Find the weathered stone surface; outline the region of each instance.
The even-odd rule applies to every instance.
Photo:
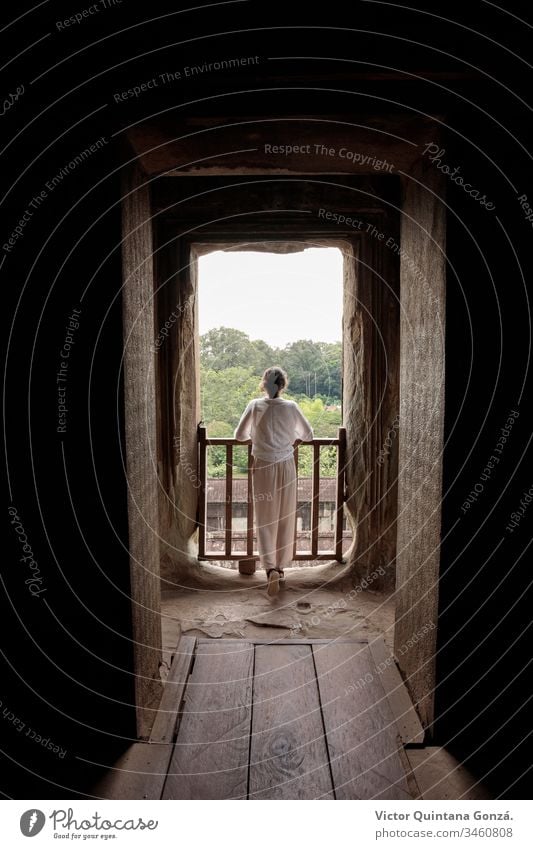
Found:
[[[157,378],[160,400],[158,455],[161,577],[177,585],[198,566],[196,521],[199,489],[197,428],[200,417],[199,356],[197,290],[194,264],[190,266],[190,256],[184,266],[180,253],[180,242],[174,238],[172,229],[162,228],[160,235],[163,246],[158,246],[158,282],[156,302],[156,340]]]
[[[177,134],[175,118],[168,120],[162,117],[155,121],[136,124],[127,131],[128,143],[148,174],[170,173],[177,179],[186,174],[224,175],[233,172],[237,174],[370,174],[375,173],[375,162],[382,161],[384,173],[396,173],[401,169],[409,169],[418,155],[417,143],[427,142],[432,122],[417,115],[405,114],[359,115],[356,123],[349,123],[339,116],[325,116],[317,129],[316,120],[299,117],[297,141],[294,136],[294,116],[286,121],[277,117],[271,123],[262,119],[253,125],[224,117],[209,117],[204,120],[197,119],[189,126],[182,124],[181,133]],[[213,130],[201,137],[201,156],[198,151],[198,122]],[[293,151],[276,151],[276,145],[287,145],[288,136],[298,148]],[[228,156],[229,151],[238,151],[238,155]],[[349,155],[356,151],[356,158]],[[335,155],[327,154],[332,149]]]
[[[421,749],[407,749],[406,753],[422,795],[422,799],[479,800],[493,799],[487,787],[448,751],[443,747],[426,747]]]
[[[401,314],[400,399],[397,572],[395,651],[408,687],[424,726],[431,724],[434,709],[435,661],[440,545],[444,396],[445,220],[443,177],[430,163],[420,162],[413,173],[406,178],[401,233],[402,247],[412,259],[412,263],[403,262],[401,268]]]
[[[383,241],[366,233],[345,254],[343,321],[343,418],[347,437],[346,468],[347,510],[354,532],[354,543],[344,557],[350,563],[354,585],[367,580],[374,591],[394,588],[396,537],[396,491],[397,457],[394,422],[397,416],[398,402],[398,267],[390,253],[383,249]],[[383,216],[377,232],[389,237],[392,223],[389,216]]]
[[[128,480],[128,510],[132,616],[137,732],[140,737],[148,736],[162,691],[159,669],[162,653],[161,643],[158,514],[158,487],[154,459],[156,448],[156,411],[153,346],[153,295],[152,238],[149,187],[143,184],[146,179],[138,168],[127,168],[123,176],[123,214],[122,221],[124,368],[125,415],[126,423],[126,464]]]
[[[351,252],[353,261],[345,261],[344,274],[343,309],[343,422],[346,429],[346,489],[347,495],[345,507],[354,535],[354,542],[345,555],[355,582],[367,572],[367,564],[364,559],[368,546],[368,519],[370,503],[368,486],[369,472],[369,460],[366,445],[367,432],[370,420],[368,374],[365,368],[370,351],[368,332],[369,315],[364,311],[365,297],[365,271],[358,268],[361,245],[355,240],[347,249],[347,255]]]
[[[266,584],[248,590],[237,587],[222,592],[205,588],[200,591],[163,591],[162,600],[164,647],[168,663],[183,630],[189,635],[208,635],[215,638],[240,637],[268,640],[322,638],[335,639],[336,637],[369,639],[380,634],[386,643],[388,651],[392,651],[394,623],[394,598],[392,593],[355,592],[349,584],[343,588],[328,585],[311,588],[307,582],[300,582],[292,569],[287,571],[289,585],[274,601],[266,595]]]
[[[92,793],[96,798],[107,799],[160,799],[173,749],[172,743],[165,744],[137,743],[132,745],[113,763],[109,765],[108,770],[92,789]]]

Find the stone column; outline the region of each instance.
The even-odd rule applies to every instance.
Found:
[[[399,471],[398,492],[395,653],[423,725],[429,728],[434,716],[435,659],[440,547],[444,398],[445,234],[444,179],[435,166],[425,160],[418,162],[404,180],[405,194],[401,219],[401,258]]]
[[[352,580],[356,584],[369,573],[371,502],[370,484],[371,462],[369,454],[369,436],[371,419],[370,360],[372,325],[370,273],[364,259],[365,244],[355,240],[345,253],[343,301],[343,422],[346,429],[346,488],[347,496],[345,508],[354,533],[354,541],[345,555],[351,569]]]
[[[148,738],[162,691],[159,669],[162,653],[160,606],[158,491],[156,459],[156,411],[154,365],[154,317],[152,228],[149,186],[142,183],[147,179],[137,166],[125,168],[122,183],[122,236],[124,371],[126,462],[128,485],[128,511],[133,640],[137,734],[142,739]]]

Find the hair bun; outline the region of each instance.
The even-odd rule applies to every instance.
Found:
[[[261,388],[267,391],[268,395],[272,398],[278,396],[281,390],[286,388],[288,381],[287,375],[281,367],[277,366],[273,366],[265,370],[261,383]]]

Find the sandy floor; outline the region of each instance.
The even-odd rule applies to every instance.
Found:
[[[394,601],[392,595],[366,591],[356,593],[331,587],[325,589],[290,585],[273,600],[266,596],[265,583],[258,583],[256,576],[253,586],[223,589],[193,588],[177,590],[163,590],[162,596],[163,636],[164,660],[168,664],[181,635],[208,636],[213,638],[258,639],[334,638],[342,635],[353,638],[373,638],[380,634],[392,653],[394,626]]]

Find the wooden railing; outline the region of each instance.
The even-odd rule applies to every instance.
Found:
[[[202,560],[228,560],[257,559],[259,555],[253,548],[254,526],[254,507],[252,483],[252,472],[253,456],[251,452],[251,443],[244,443],[232,438],[208,437],[204,426],[198,425],[198,465],[200,482],[198,515],[199,547],[198,558]],[[299,445],[311,445],[313,450],[311,486],[311,551],[297,551],[297,536],[295,531],[293,559],[298,560],[323,559],[342,561],[343,527],[345,492],[345,471],[346,433],[345,428],[339,426],[337,438],[318,438],[308,441],[300,441]],[[207,552],[207,450],[209,446],[226,447],[225,505],[224,552]],[[320,457],[320,446],[337,446],[336,491],[334,514],[334,551],[318,551],[319,534]],[[232,547],[233,493],[233,446],[247,447],[248,455],[247,482],[247,511],[246,552],[234,552]],[[294,445],[294,455],[297,470],[298,468],[298,444]]]

